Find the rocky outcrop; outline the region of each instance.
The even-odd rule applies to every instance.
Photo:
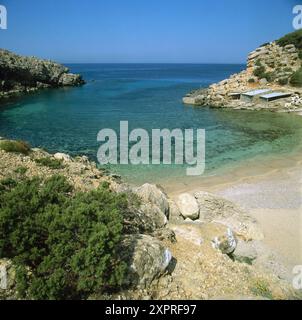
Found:
[[[46,88],[68,86],[75,86],[84,84],[84,81],[80,75],[69,73],[69,69],[62,65],[48,60],[44,60],[33,57],[26,57],[15,54],[6,50],[0,49],[0,97],[9,97],[18,94],[35,91],[41,89]]]
[[[237,235],[246,240],[263,240],[264,236],[256,220],[251,217],[250,215],[237,205],[230,201],[218,196],[204,191],[200,191],[195,193],[195,197],[199,205],[200,215],[200,220],[207,222],[216,222],[221,223],[227,226],[236,232]]]
[[[240,73],[232,75],[227,79],[211,85],[207,88],[199,89],[188,94],[183,100],[183,103],[200,106],[207,106],[219,108],[221,107],[226,108],[254,110],[265,110],[281,112],[298,112],[302,111],[302,89],[290,85],[290,80],[293,74],[301,68],[301,52],[292,44],[281,46],[276,42],[272,42],[258,48],[248,55],[247,64],[247,68]],[[268,102],[258,99],[254,101],[241,101],[238,94],[259,89],[269,89],[273,92],[286,92],[293,96],[286,98]]]
[[[151,284],[155,279],[160,277],[166,270],[172,258],[172,254],[159,240],[147,235],[128,235],[122,240],[121,247],[119,250],[121,259],[127,263],[128,269],[126,273],[126,277],[124,281],[124,285],[132,287],[145,288]]]

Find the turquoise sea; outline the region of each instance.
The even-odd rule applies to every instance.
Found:
[[[206,175],[213,175],[224,167],[233,166],[247,159],[285,155],[302,146],[302,119],[292,114],[280,114],[260,112],[236,111],[185,106],[182,102],[182,97],[194,88],[205,87],[245,68],[244,65],[169,64],[168,64],[78,64],[69,66],[72,72],[81,73],[88,84],[82,87],[47,90],[8,101],[0,108],[0,136],[28,141],[33,147],[42,147],[51,152],[65,152],[73,155],[84,154],[95,160],[98,148],[97,133],[104,128],[118,129],[120,120],[129,121],[130,129],[143,128],[147,130],[168,128],[169,129],[179,128],[184,129],[196,128],[206,129]],[[108,169],[121,174],[127,180],[134,182],[159,182],[163,179],[185,179],[185,167],[177,165],[170,166],[162,165],[135,166],[110,166]]]

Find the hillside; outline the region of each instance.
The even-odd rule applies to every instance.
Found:
[[[287,35],[276,41],[262,45],[248,55],[247,62],[247,68],[238,74],[231,75],[229,79],[224,80],[216,84],[212,84],[209,88],[196,90],[188,94],[183,100],[184,104],[201,105],[205,105],[213,107],[227,107],[235,109],[268,110],[282,112],[289,111],[302,112],[302,70],[301,66],[302,62],[302,32],[300,30]],[[250,99],[242,99],[242,94],[251,92],[253,93]],[[264,99],[263,96],[270,97],[273,95],[280,96],[269,99]],[[259,89],[262,94],[256,94]]]
[[[83,84],[84,82],[80,75],[69,73],[69,69],[62,65],[48,60],[44,60],[33,57],[26,57],[18,55],[4,49],[0,49],[0,98],[7,97],[28,92],[36,91],[43,88],[47,88],[69,86],[74,86]]]

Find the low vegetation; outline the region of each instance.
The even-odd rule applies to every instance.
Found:
[[[300,69],[293,73],[293,74],[290,79],[290,84],[296,87],[302,87],[302,66]]]
[[[4,140],[0,140],[0,149],[5,151],[8,152],[20,153],[26,155],[28,155],[29,154],[31,149],[29,144],[23,141]]]
[[[120,242],[123,230],[122,212],[127,209],[129,203],[125,195],[110,192],[107,185],[103,185],[99,189],[85,193],[75,193],[72,187],[63,176],[56,175],[44,181],[36,177],[29,179],[24,178],[19,181],[8,179],[0,181],[0,258],[11,258],[16,266],[17,290],[20,298],[41,299],[87,299],[91,294],[107,292],[118,288],[122,283],[125,270],[125,264],[117,258],[117,247]]]
[[[298,30],[294,32],[288,34],[276,41],[277,44],[283,47],[290,44],[294,44],[297,49],[302,50],[302,30]]]
[[[257,67],[254,71],[253,73],[254,75],[255,76],[260,79],[264,78],[265,72],[266,71],[264,66],[262,65],[258,66]]]
[[[40,165],[43,166],[45,166],[51,169],[60,169],[64,168],[63,161],[60,159],[56,159],[48,157],[44,157],[44,158],[35,159],[35,162]]]

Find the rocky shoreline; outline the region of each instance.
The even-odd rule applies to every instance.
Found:
[[[125,213],[124,221],[126,230],[120,245],[121,259],[127,263],[128,269],[123,289],[117,293],[109,295],[96,295],[90,299],[292,299],[299,298],[298,293],[294,291],[282,271],[283,269],[277,256],[262,243],[264,235],[258,223],[243,209],[236,204],[217,195],[201,190],[193,194],[185,193],[180,195],[175,199],[171,199],[160,186],[148,184],[134,187],[124,183],[117,178],[107,175],[85,157],[73,157],[60,153],[52,155],[40,149],[31,149],[28,155],[19,154],[0,150],[0,180],[16,177],[22,173],[28,177],[38,176],[44,178],[57,174],[63,175],[74,185],[76,190],[85,192],[96,188],[103,182],[108,183],[112,192],[126,194],[128,198],[134,195],[140,199],[140,206],[132,209],[130,221],[129,212]],[[0,296],[4,299],[13,299],[16,294],[13,262],[5,258],[0,260],[0,266],[6,270],[8,275],[8,286],[6,290],[0,289]],[[40,158],[47,158],[60,161],[63,166],[53,169],[41,164]]]
[[[203,89],[194,90],[183,98],[183,103],[198,106],[208,106],[216,108],[228,108],[236,110],[266,110],[276,112],[291,112],[302,113],[302,90],[299,82],[299,86],[295,81],[298,76],[300,82],[301,63],[301,50],[293,44],[289,44],[281,39],[280,40],[265,44],[249,54],[247,61],[247,68],[240,73],[232,75],[227,79]],[[266,101],[260,98],[260,94],[251,99],[247,100],[240,97],[241,94],[256,90],[266,90],[267,93],[286,93],[289,97]]]
[[[81,75],[69,73],[69,69],[62,65],[48,60],[44,60],[33,57],[26,57],[18,55],[4,49],[0,49],[0,98],[6,98],[47,88],[55,88],[67,86],[78,86],[85,83]]]

